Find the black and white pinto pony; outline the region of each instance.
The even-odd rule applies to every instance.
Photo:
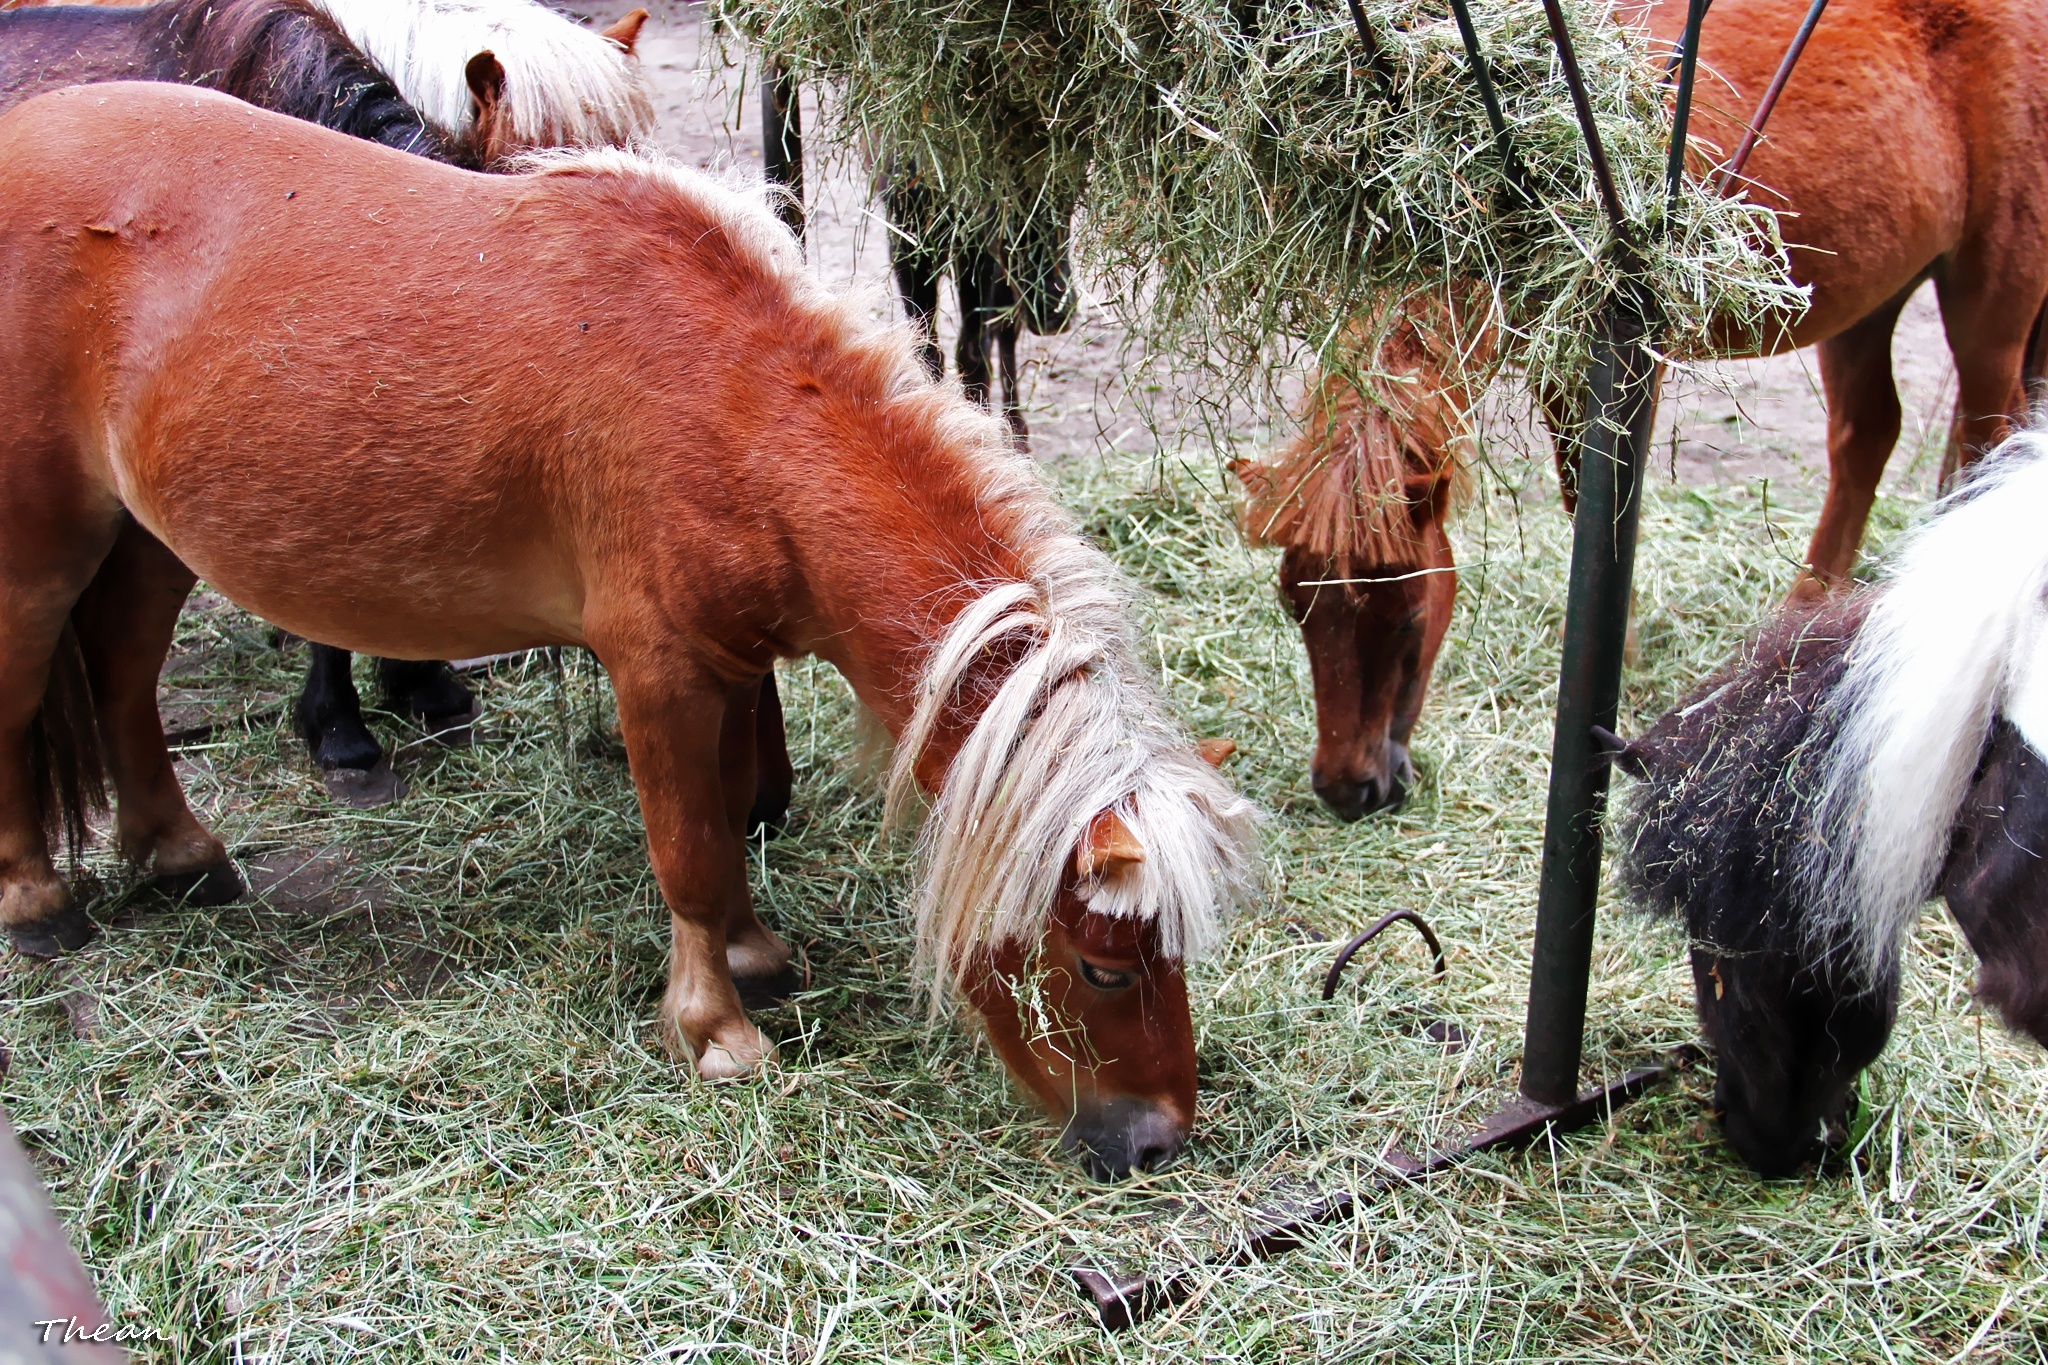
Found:
[[[1762,1174],[1787,1175],[1845,1133],[1856,1075],[1881,1053],[1896,1017],[1903,946],[1926,900],[1941,895],[1979,960],[1978,995],[2014,1029],[2048,1046],[2048,431],[2021,432],[1992,455],[1905,540],[1878,584],[1774,620],[1727,666],[1631,744],[1600,736],[1637,785],[1619,814],[1622,886],[1640,907],[1680,919],[1689,935],[1699,1017],[1717,1056],[1716,1098],[1728,1140]]]

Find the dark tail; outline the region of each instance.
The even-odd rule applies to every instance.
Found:
[[[52,845],[61,835],[70,858],[75,859],[90,839],[89,814],[107,810],[103,754],[91,689],[80,642],[73,624],[67,620],[57,646],[43,700],[28,732],[29,759],[38,816]]]

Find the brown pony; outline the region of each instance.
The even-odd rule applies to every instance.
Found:
[[[1371,378],[1322,374],[1297,410],[1303,430],[1263,462],[1239,460],[1231,465],[1246,490],[1240,521],[1254,543],[1281,547],[1280,593],[1307,641],[1318,721],[1311,780],[1319,797],[1345,821],[1400,804],[1415,774],[1407,748],[1452,611],[1458,580],[1444,521],[1463,475],[1458,453],[1471,400],[1456,378],[1466,371],[1446,334],[1444,312],[1415,307],[1400,315],[1377,352]],[[1354,341],[1367,334],[1363,324],[1350,332]]]
[[[2048,290],[2048,94],[2037,74],[2048,67],[2048,10],[2026,0],[1895,0],[1829,10],[1814,34],[1747,166],[1741,189],[1779,211],[1795,281],[1812,288],[1811,306],[1795,323],[1762,339],[1726,331],[1719,341],[1728,356],[1765,355],[1816,344],[1829,416],[1830,486],[1794,596],[1812,598],[1847,580],[1902,417],[1891,368],[1891,332],[1906,301],[1925,280],[1933,279],[1960,385],[1949,465],[1960,467],[2005,437],[2027,408],[2027,378],[2040,372],[2038,322]],[[1692,121],[1696,173],[1732,152],[1805,11],[1807,0],[1718,0],[1702,31],[1699,91]],[[1344,655],[1345,665],[1317,659],[1318,785],[1342,793],[1379,778],[1369,756],[1324,769],[1323,755],[1371,755],[1377,709],[1327,694],[1320,680],[1356,659],[1386,661],[1357,675],[1357,696],[1399,693],[1412,673],[1399,649],[1331,629],[1306,635],[1310,655]],[[1390,399],[1388,385],[1368,368],[1358,414],[1415,409],[1426,425],[1456,429],[1467,419],[1472,395],[1456,386]],[[1315,421],[1277,463],[1311,467],[1363,439],[1343,422]],[[1688,9],[1684,0],[1657,0],[1618,12],[1665,44],[1677,41]],[[1561,483],[1571,488],[1565,441],[1558,445]],[[1358,636],[1383,627],[1361,613]],[[1443,627],[1439,625],[1421,653],[1433,657]],[[1556,430],[1562,405],[1550,402],[1545,413]],[[1401,377],[1398,363],[1377,367]]]
[[[616,151],[553,154],[524,175],[479,176],[341,137],[198,89],[120,83],[43,95],[0,118],[0,510],[0,920],[17,939],[75,945],[91,928],[53,866],[46,825],[79,822],[103,745],[123,854],[171,882],[234,889],[232,863],[180,794],[155,708],[155,677],[194,573],[253,612],[310,637],[396,658],[477,655],[542,645],[586,645],[608,668],[673,941],[662,1034],[707,1079],[745,1074],[773,1052],[741,1008],[733,977],[774,975],[789,953],[751,910],[741,829],[755,790],[755,702],[774,659],[813,651],[834,663],[898,742],[891,803],[930,796],[917,905],[919,957],[935,987],[970,999],[1008,1066],[1066,1125],[1066,1138],[1106,1175],[1164,1162],[1193,1122],[1194,1054],[1181,961],[1216,940],[1222,915],[1254,882],[1251,813],[1173,727],[1139,662],[1123,579],[1073,531],[995,421],[929,382],[901,332],[878,331],[809,280],[793,240],[758,198]],[[347,528],[319,514],[321,492],[342,487],[363,511]]]

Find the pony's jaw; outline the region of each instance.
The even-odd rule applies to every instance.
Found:
[[[1960,814],[1939,889],[1979,961],[1977,996],[1996,1009],[2007,1026],[2048,1047],[2048,762],[2009,720],[2000,719]]]
[[[1311,765],[1312,785],[1321,801],[1346,822],[1401,805],[1416,776],[1408,745],[1449,620],[1455,576],[1435,569],[1391,568],[1376,570],[1388,582],[1346,586],[1311,586],[1333,574],[1316,570],[1312,559],[1291,550],[1281,564],[1281,594],[1302,632],[1311,667],[1317,719],[1317,744]]]
[[[1789,956],[1762,951],[1727,957],[1696,946],[1691,953],[1700,1021],[1717,1055],[1716,1104],[1727,1139],[1750,1166],[1766,1178],[1788,1177],[1842,1136],[1850,1117],[1855,1077],[1881,1052],[1894,1020],[1897,980],[1882,992],[1844,997]]]
[[[969,999],[983,1020],[988,1038],[1014,1079],[1062,1123],[1062,1144],[1099,1179],[1119,1179],[1136,1171],[1159,1169],[1176,1155],[1191,1130],[1195,1106],[1194,1042],[1182,965],[1158,953],[1152,924],[1088,913],[1070,893],[1065,892],[1035,953],[1016,943],[1004,944],[966,985]],[[1102,993],[1080,980],[1080,961],[1129,972],[1134,983],[1118,992]],[[1021,983],[1029,1003],[1018,1000]]]

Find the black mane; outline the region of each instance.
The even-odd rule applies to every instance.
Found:
[[[475,167],[476,159],[454,136],[428,121],[326,15],[303,0],[166,0],[143,8],[106,8],[82,5],[34,8],[0,13],[0,109],[48,89],[71,84],[143,79],[204,86],[345,134],[446,163]]]
[[[1813,803],[1830,737],[1824,703],[1844,673],[1849,646],[1875,598],[1867,589],[1815,609],[1786,611],[1750,639],[1734,662],[1699,686],[1623,752],[1617,763],[1639,781],[1620,809],[1618,874],[1627,897],[1648,912],[1682,918],[1692,939],[1721,953],[1794,952],[1800,947],[1802,913],[1792,877],[1792,850],[1812,834]]]
[[[165,52],[177,54],[183,81],[220,90],[265,108],[382,145],[447,163],[459,160],[454,141],[405,100],[389,77],[369,61],[325,14],[300,0],[167,0],[148,9],[150,32]]]

